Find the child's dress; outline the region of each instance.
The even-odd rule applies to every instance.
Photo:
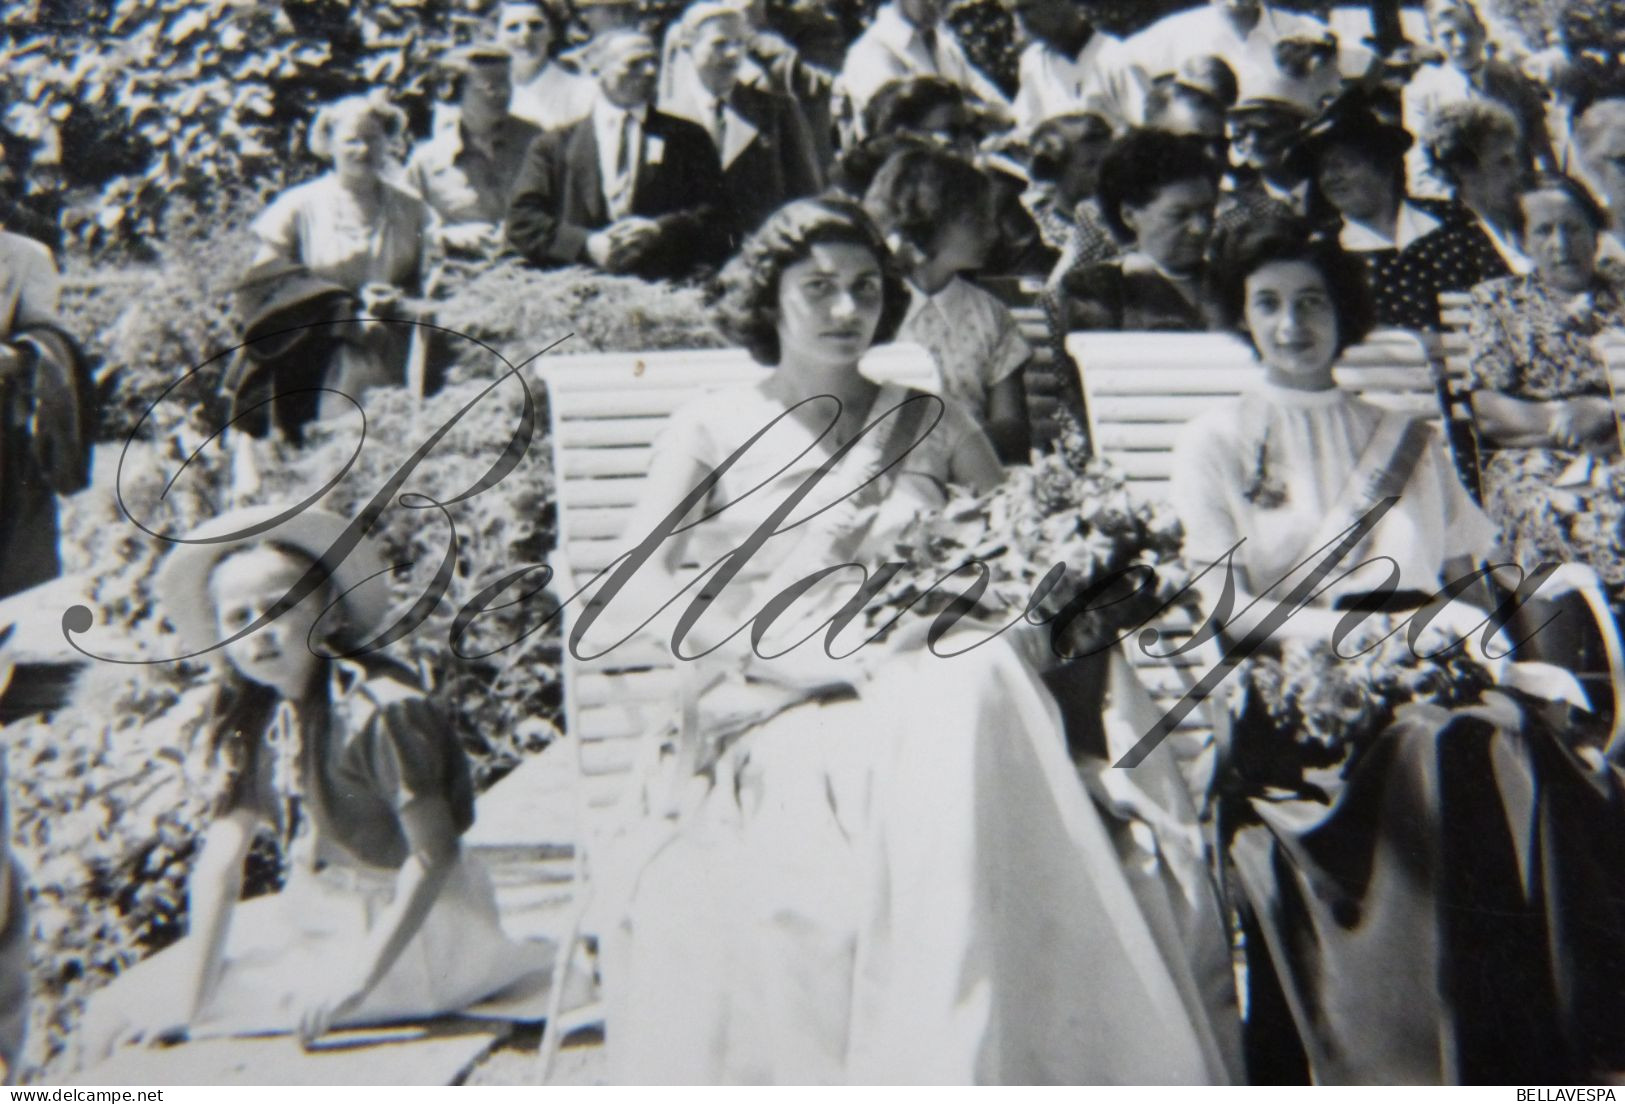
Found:
[[[958,401],[983,430],[987,428],[988,396],[995,386],[1025,366],[1034,353],[1020,334],[1018,324],[1008,308],[988,292],[955,275],[939,292],[929,296],[911,285],[911,302],[898,336],[900,340],[915,341],[930,351],[939,371],[942,396]]]
[[[414,798],[445,797],[460,834],[474,822],[473,792],[466,758],[446,720],[414,688],[389,677],[369,677],[360,667],[335,663],[327,697],[317,694],[298,706],[281,699],[235,711],[246,722],[224,748],[232,767],[222,811],[251,806],[282,836],[289,871],[281,893],[239,904],[233,911],[219,978],[205,1007],[189,1028],[190,1037],[293,1031],[315,996],[330,991],[334,978],[355,977],[364,940],[391,900],[400,867],[409,855],[399,813]],[[413,1019],[464,1009],[544,970],[548,962],[543,948],[515,944],[500,928],[490,881],[477,863],[461,853],[419,928],[358,1009],[335,1027]],[[183,999],[187,956],[170,951],[142,962],[93,999],[85,1024],[86,1045],[94,1055],[128,1022],[127,1011],[153,999]]]

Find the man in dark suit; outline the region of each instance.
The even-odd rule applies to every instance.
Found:
[[[671,97],[662,106],[669,112],[705,127],[720,154],[725,186],[726,213],[734,247],[784,203],[819,192],[823,182],[814,142],[804,115],[790,97],[767,86],[741,80],[751,29],[739,7],[714,0],[691,4],[673,31],[678,48],[673,56]]]
[[[599,84],[599,94],[588,117],[568,128],[546,132],[532,144],[518,175],[508,209],[508,240],[533,263],[546,268],[579,263],[652,279],[685,277],[722,260],[727,248],[726,223],[715,205],[725,192],[716,151],[702,126],[651,109],[656,80],[656,48],[647,36],[634,31],[614,31],[595,41],[587,59]]]

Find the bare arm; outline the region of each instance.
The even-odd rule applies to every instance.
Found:
[[[1598,395],[1541,401],[1520,399],[1492,391],[1479,390],[1472,394],[1471,399],[1477,431],[1491,444],[1502,447],[1535,447],[1578,448],[1589,442],[1605,438],[1614,431],[1614,416],[1611,401]]]
[[[1030,431],[1022,372],[1017,370],[996,383],[988,393],[987,418],[987,433],[999,457],[1010,464],[1026,462],[1030,445]]]
[[[300,1037],[307,1045],[355,1009],[389,971],[411,939],[417,934],[456,863],[461,848],[450,805],[443,795],[417,797],[401,809],[400,818],[410,851],[397,876],[393,896],[356,955],[358,974],[334,990],[337,999],[324,999],[306,1011],[301,1023]]]
[[[212,822],[206,832],[203,848],[188,882],[188,911],[191,927],[189,945],[195,956],[186,975],[190,979],[183,993],[185,1021],[194,1022],[206,1003],[219,971],[232,914],[242,891],[243,866],[259,822],[253,811],[237,808]]]

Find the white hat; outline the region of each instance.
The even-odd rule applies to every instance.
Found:
[[[348,614],[347,627],[368,640],[384,622],[391,604],[385,573],[389,570],[376,541],[363,532],[351,534],[352,521],[325,510],[280,504],[231,510],[195,527],[170,554],[153,583],[165,615],[176,628],[188,649],[203,650],[220,643],[208,583],[214,568],[224,557],[245,547],[268,543],[298,548],[324,569],[334,593],[339,594]]]
[[[1291,77],[1275,65],[1253,65],[1242,67],[1238,73],[1238,97],[1229,114],[1241,114],[1261,110],[1279,110],[1299,115],[1306,119],[1317,113],[1325,97],[1336,92],[1335,67],[1329,67],[1334,76],[1330,81],[1319,69],[1302,79]]]

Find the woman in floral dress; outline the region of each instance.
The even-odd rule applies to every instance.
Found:
[[[1620,438],[1608,370],[1595,340],[1606,329],[1625,327],[1625,294],[1614,278],[1596,267],[1597,242],[1607,222],[1600,207],[1582,185],[1564,176],[1543,173],[1520,195],[1523,246],[1535,266],[1532,274],[1487,282],[1473,289],[1468,377],[1483,456],[1484,503],[1525,571],[1543,562],[1580,562],[1596,570],[1618,605],[1625,578],[1620,526],[1625,507],[1618,489]]]

